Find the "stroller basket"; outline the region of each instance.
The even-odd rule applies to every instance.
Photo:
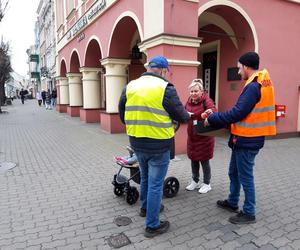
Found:
[[[135,168],[130,168],[130,176],[135,183],[140,184],[140,172],[139,167],[133,167]]]

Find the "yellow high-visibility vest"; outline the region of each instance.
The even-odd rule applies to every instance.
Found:
[[[248,137],[263,136],[268,136],[276,134],[275,111],[275,103],[274,88],[268,72],[266,69],[255,73],[249,78],[245,84],[244,88],[256,78],[256,80],[261,86],[261,98],[259,102],[255,106],[251,112],[246,118],[238,122],[231,125],[231,133],[235,135]]]
[[[127,99],[125,109],[125,121],[127,134],[130,136],[139,137],[145,137],[155,139],[171,139],[174,135],[174,130],[170,116],[163,107],[163,100],[166,87],[168,82],[160,78],[146,75],[132,81],[127,85],[126,92],[126,97]]]

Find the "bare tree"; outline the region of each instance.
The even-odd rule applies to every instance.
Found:
[[[10,74],[12,71],[12,67],[11,67],[9,44],[4,42],[2,37],[1,36],[0,47],[0,113],[2,113],[1,106],[4,103],[5,99],[5,95],[4,86],[6,82],[10,79]],[[9,0],[0,0],[0,22],[1,22],[3,18],[8,6]]]
[[[9,0],[3,1],[5,0],[0,0],[0,23],[3,18],[6,10],[7,9]]]
[[[0,114],[1,112],[1,105],[3,105],[4,104],[5,96],[4,86],[6,82],[10,79],[10,74],[12,71],[10,56],[10,54],[9,43],[5,43],[1,37],[0,46]]]

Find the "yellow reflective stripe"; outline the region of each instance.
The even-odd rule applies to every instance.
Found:
[[[147,120],[125,120],[125,124],[128,125],[144,125],[151,126],[159,128],[169,128],[173,127],[172,122],[164,123],[155,122]]]
[[[156,114],[169,117],[169,115],[166,111],[155,108],[153,108],[145,106],[126,106],[125,111],[142,111]]]

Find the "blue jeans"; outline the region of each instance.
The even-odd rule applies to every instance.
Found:
[[[260,150],[240,149],[233,149],[232,151],[229,169],[229,173],[228,173],[230,180],[230,193],[228,197],[228,202],[233,206],[238,206],[241,184],[245,194],[245,199],[243,208],[243,212],[248,215],[255,215],[256,212],[255,207],[256,207],[255,188],[253,171],[254,165],[254,160],[259,151]]]
[[[51,98],[51,106],[54,107],[56,106],[56,98]]]
[[[170,160],[170,151],[166,151],[166,152],[158,154],[145,153],[139,152],[135,152],[138,159],[141,174],[140,191],[141,207],[147,211],[146,216],[145,225],[150,228],[155,229],[160,226],[160,222],[159,218],[161,202],[163,193],[163,185],[165,177],[166,176]]]

